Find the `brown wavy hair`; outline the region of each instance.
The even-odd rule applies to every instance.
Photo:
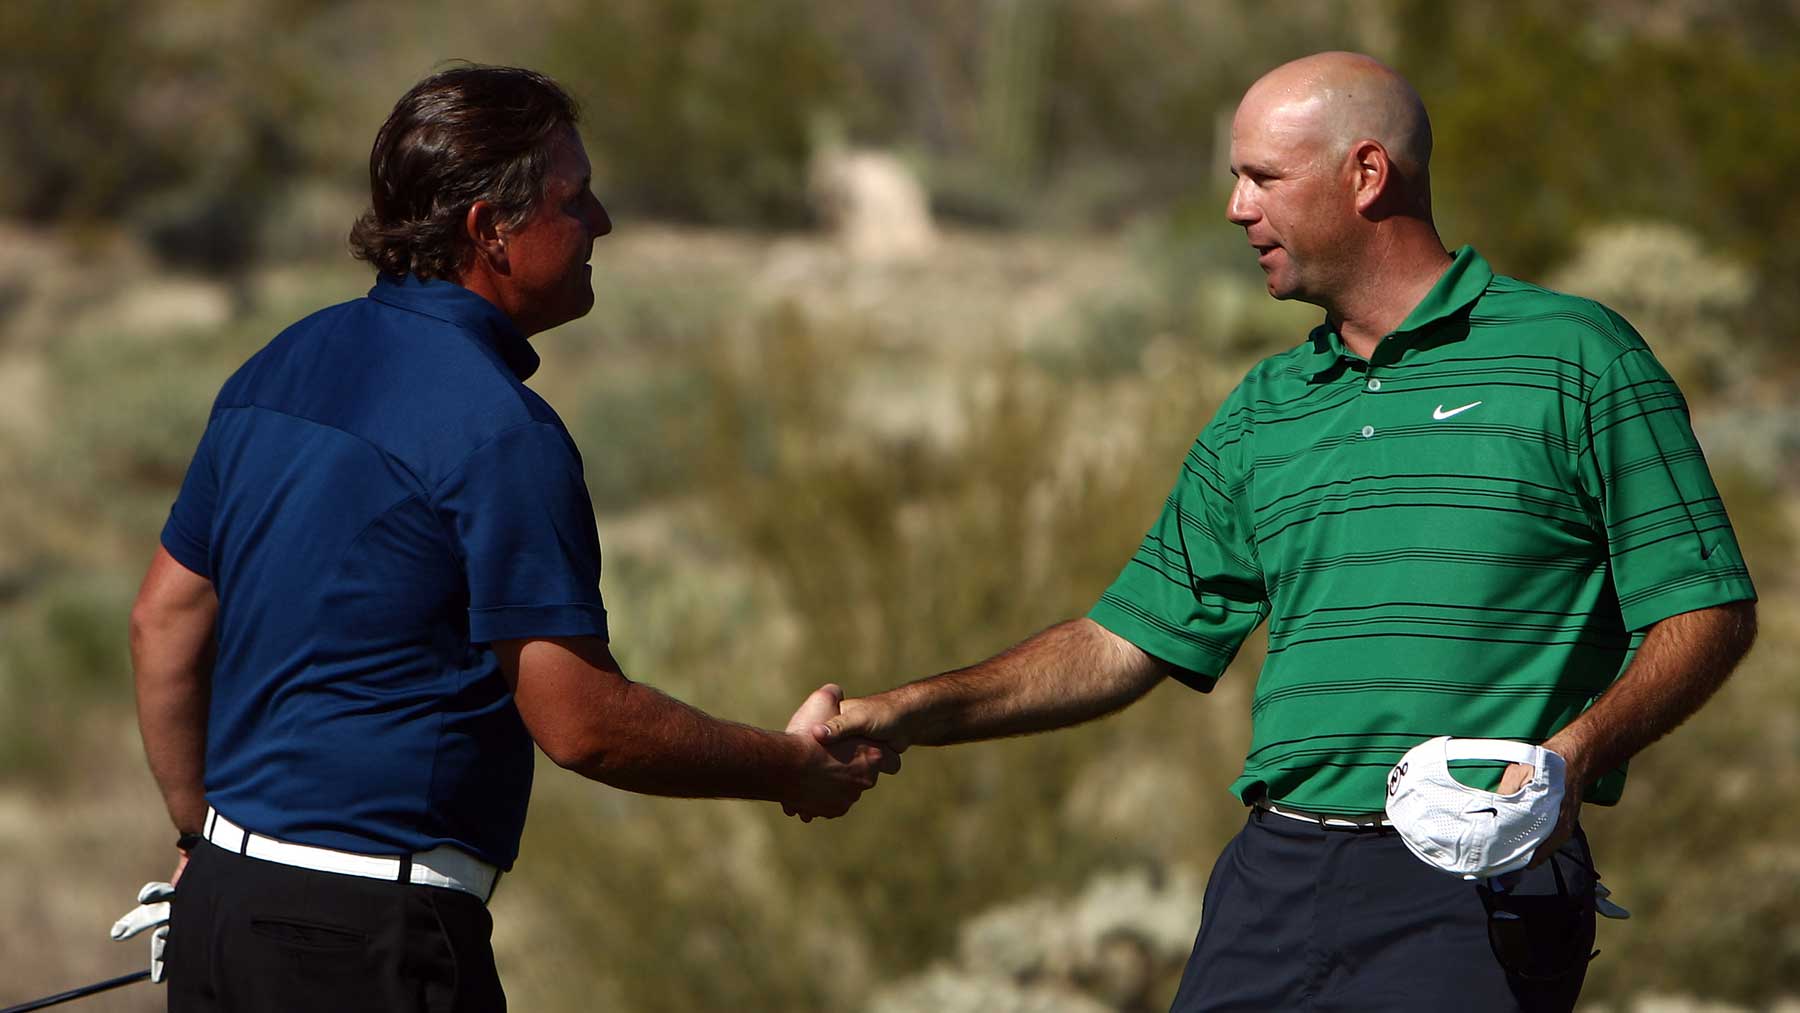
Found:
[[[349,237],[352,254],[387,274],[457,281],[473,250],[462,228],[470,205],[481,199],[495,206],[502,224],[513,228],[525,222],[541,194],[554,140],[561,130],[579,122],[579,107],[572,97],[546,75],[520,68],[462,64],[423,79],[400,99],[376,137],[370,156],[371,207],[356,220]]]

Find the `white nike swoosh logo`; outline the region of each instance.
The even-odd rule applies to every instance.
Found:
[[[1438,420],[1447,419],[1481,405],[1483,401],[1477,401],[1446,411],[1440,403],[1433,412],[1433,419]]]

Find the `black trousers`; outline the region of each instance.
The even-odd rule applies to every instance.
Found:
[[[1171,1010],[1185,1013],[1204,1011],[1441,1011],[1501,1013],[1571,1010],[1579,993],[1594,939],[1594,874],[1583,834],[1502,894],[1428,866],[1413,856],[1393,830],[1333,830],[1253,809],[1246,827],[1226,846],[1206,887],[1201,928]]]
[[[204,843],[193,852],[173,900],[166,958],[170,1013],[261,1011],[488,1013],[506,1009],[490,943],[492,920],[482,900],[460,891],[300,869],[247,857]]]

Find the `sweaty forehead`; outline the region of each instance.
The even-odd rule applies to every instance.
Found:
[[[564,184],[572,186],[577,185],[589,177],[591,170],[590,162],[578,134],[571,128],[560,135],[551,148],[551,158],[547,174],[547,182]]]
[[[580,170],[585,176],[589,170],[589,162],[587,162],[587,146],[581,143],[581,135],[571,128],[563,133],[562,141],[558,146],[558,157],[566,158],[570,166]]]
[[[1316,157],[1330,133],[1325,100],[1316,94],[1267,93],[1259,94],[1253,91],[1241,104],[1233,120],[1231,157],[1234,162],[1283,162],[1295,159]]]

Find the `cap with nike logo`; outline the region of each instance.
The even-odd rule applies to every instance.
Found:
[[[1439,737],[1415,745],[1389,773],[1386,811],[1408,850],[1425,863],[1470,880],[1495,876],[1524,868],[1557,825],[1564,794],[1564,762],[1560,755],[1543,747],[1511,740]],[[1529,764],[1534,770],[1525,784],[1509,795],[1468,787],[1455,777],[1448,766],[1454,760],[1487,760]]]

